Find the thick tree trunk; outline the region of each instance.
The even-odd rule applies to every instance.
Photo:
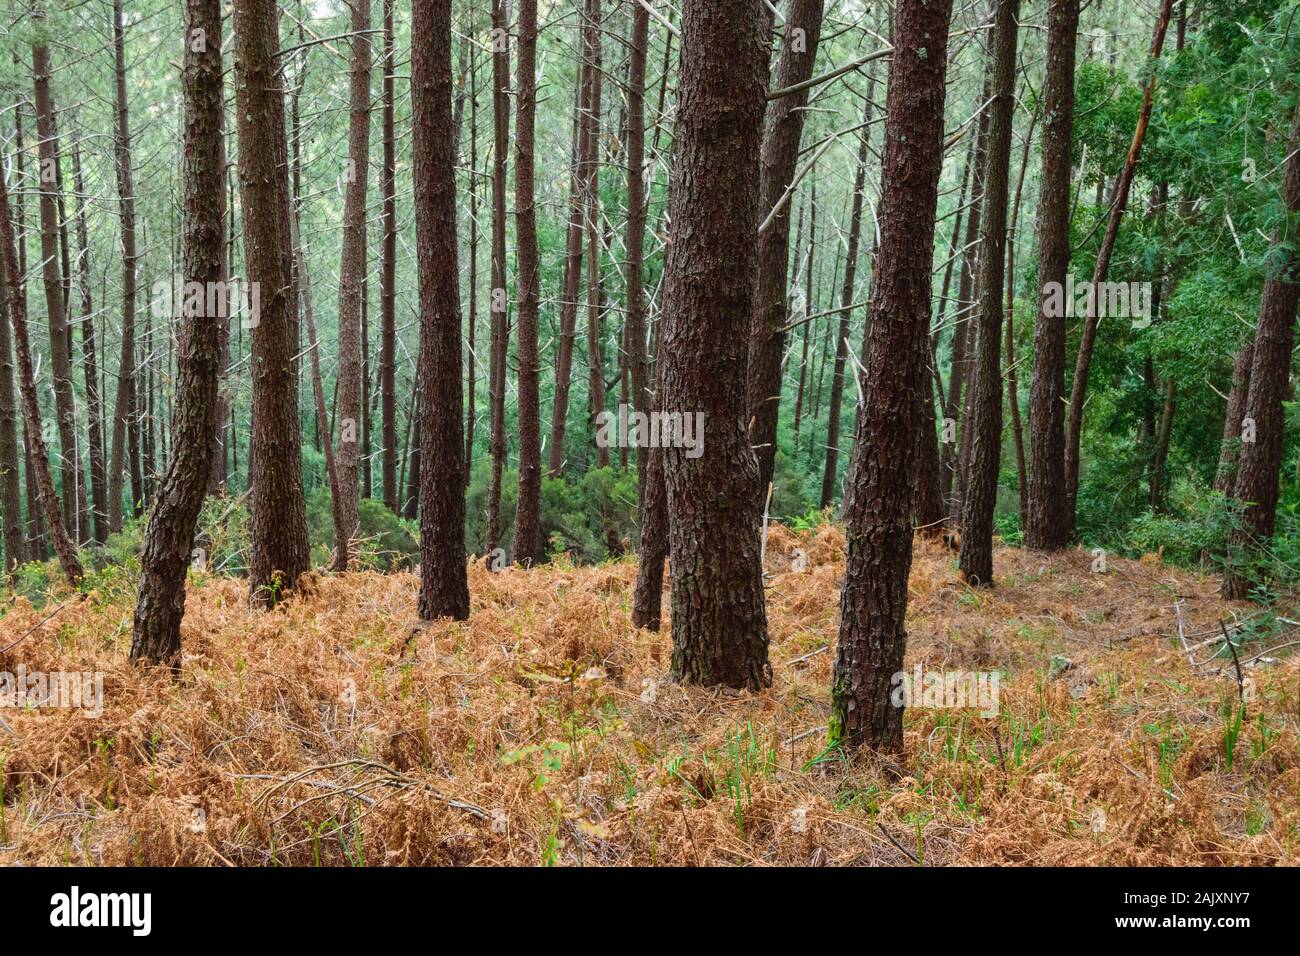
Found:
[[[992,43],[994,47],[993,88],[981,231],[979,322],[976,375],[972,396],[970,468],[963,502],[959,567],[964,580],[971,585],[993,585],[992,540],[1002,441],[1001,319],[1005,277],[1010,155],[1013,118],[1019,0],[998,0]]]
[[[1054,551],[1067,546],[1072,527],[1067,512],[1065,476],[1064,389],[1067,331],[1064,317],[1050,315],[1046,306],[1050,282],[1064,289],[1070,261],[1070,183],[1073,141],[1075,52],[1079,14],[1079,0],[1051,0],[1048,12],[1048,42],[1044,102],[1045,113],[1042,168],[1038,221],[1040,252],[1038,298],[1030,404],[1029,500],[1024,525],[1026,548]]]
[[[470,614],[466,569],[461,354],[453,131],[451,108],[451,0],[415,0],[412,21],[412,73],[413,147],[420,306],[420,362],[422,466],[419,507],[421,548],[419,618],[426,621],[446,617],[464,621]]]
[[[516,563],[528,565],[542,562],[547,554],[540,520],[541,470],[538,322],[540,291],[540,267],[534,189],[535,168],[534,151],[537,98],[536,82],[537,0],[521,0],[516,88],[517,118],[515,165],[516,219],[519,294],[518,305],[518,366],[520,457],[513,555]]]
[[[142,495],[138,461],[135,390],[135,351],[134,340],[137,278],[135,212],[130,128],[127,93],[122,0],[114,0],[113,13],[116,124],[115,133],[115,156],[123,267],[121,339],[108,477],[108,508],[110,533],[121,530],[123,518],[123,487],[125,474],[129,471],[132,510]]]
[[[181,275],[188,290],[196,284],[205,291],[202,300],[178,315],[180,348],[175,414],[172,422],[173,449],[152,510],[141,561],[141,579],[135,611],[131,658],[156,663],[177,664],[181,646],[180,627],[185,605],[185,576],[191,557],[197,518],[205,495],[218,423],[216,399],[221,367],[220,315],[208,314],[203,303],[213,300],[207,293],[223,281],[223,211],[224,181],[222,131],[223,98],[221,44],[221,12],[219,0],[187,0],[182,80],[185,101],[182,260]]]
[[[339,349],[336,464],[338,483],[333,503],[335,534],[335,571],[344,571],[355,562],[355,543],[359,529],[359,443],[362,415],[362,363],[361,314],[365,271],[366,209],[369,168],[371,49],[369,32],[371,25],[371,0],[350,0],[352,59],[348,153],[339,290],[338,335]]]
[[[790,217],[790,203],[785,195],[795,175],[809,92],[806,88],[771,100],[767,107],[762,148],[760,222],[769,219],[768,227],[758,238],[758,263],[756,275],[755,308],[749,332],[747,387],[748,419],[752,421],[750,436],[759,464],[758,494],[760,507],[772,478],[776,452],[784,350],[789,313],[787,308]],[[781,55],[774,83],[781,90],[803,83],[812,78],[823,19],[824,0],[791,0],[785,21]],[[837,364],[842,376],[843,361],[837,348]],[[863,129],[864,142],[870,130]],[[856,200],[860,220],[860,198]],[[823,507],[827,504],[823,485]]]
[[[76,548],[65,529],[42,434],[26,316],[26,303],[21,295],[10,293],[7,297],[10,322],[13,328],[25,433],[30,449],[28,461],[28,481],[36,486],[54,547],[65,575],[72,586],[76,587],[83,575]],[[15,291],[21,287],[21,276],[10,218],[8,192],[4,177],[0,175],[0,254],[8,288]]]
[[[1288,389],[1297,310],[1300,299],[1300,259],[1293,218],[1279,226],[1271,240],[1274,247],[1284,246],[1289,251],[1267,280],[1262,293],[1242,429],[1242,444],[1233,495],[1242,506],[1241,520],[1230,538],[1235,560],[1243,557],[1249,548],[1266,545],[1274,532],[1285,427],[1283,403]],[[1300,107],[1296,107],[1280,193],[1285,210],[1292,218],[1300,211]],[[1222,595],[1230,600],[1247,597],[1257,578],[1250,569],[1235,561],[1222,581]]]
[[[278,68],[279,31],[274,0],[235,0],[233,14],[241,196],[248,278],[259,289],[260,307],[252,333],[251,537],[250,602],[257,606],[273,606],[310,566],[301,468],[301,430],[295,356],[298,336],[290,257],[292,238],[282,80]]]
[[[893,27],[894,52],[889,71],[881,202],[879,256],[872,288],[865,404],[859,417],[850,477],[853,488],[847,519],[847,558],[832,690],[831,742],[891,752],[903,750],[902,709],[891,702],[895,674],[901,671],[906,647],[907,585],[912,557],[911,495],[908,456],[898,452],[915,444],[917,391],[928,384],[917,341],[929,333],[934,224],[943,151],[943,124],[948,32],[952,0],[898,0]]]
[[[1147,81],[1142,104],[1133,137],[1123,167],[1114,187],[1107,225],[1097,257],[1091,282],[1093,289],[1106,280],[1121,221],[1126,208],[1139,157],[1149,124],[1156,85],[1156,66],[1161,54],[1171,15],[1173,0],[1163,0],[1149,54],[1148,64],[1151,74]],[[1077,498],[1079,479],[1081,434],[1090,366],[1100,319],[1100,309],[1092,309],[1092,314],[1085,319],[1078,349],[1066,423],[1064,463],[1066,505],[1065,514],[1069,533],[1073,534],[1077,517]]]
[[[756,689],[771,683],[759,542],[758,469],[748,434],[745,401],[745,348],[754,306],[757,230],[760,223],[759,164],[767,75],[767,49],[759,3],[736,4],[730,0],[694,0],[684,8],[673,175],[671,184],[669,249],[665,271],[664,323],[658,360],[662,366],[660,399],[666,412],[692,416],[698,424],[696,450],[673,446],[663,449],[669,520],[673,648],[671,672],[679,682]]]

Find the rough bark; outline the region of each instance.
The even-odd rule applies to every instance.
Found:
[[[300,459],[301,435],[296,365],[297,323],[290,261],[291,237],[284,98],[276,55],[280,43],[275,0],[234,0],[233,15],[241,200],[244,217],[245,258],[249,280],[259,288],[260,310],[251,335],[252,420],[250,476],[251,522],[250,602],[257,606],[274,606],[283,592],[293,588],[309,564],[304,494]]]
[[[204,300],[175,318],[180,324],[176,404],[172,423],[173,449],[151,512],[141,560],[141,578],[135,611],[131,659],[176,665],[181,648],[180,627],[184,611],[186,572],[191,560],[197,518],[205,496],[218,423],[216,402],[221,366],[220,316],[207,313]],[[206,291],[223,281],[223,210],[224,180],[221,114],[223,110],[220,0],[187,0],[182,75],[184,105],[182,275],[185,284],[197,283]]]
[[[1234,361],[1231,386],[1227,404],[1220,455],[1214,483],[1214,490],[1224,495],[1231,495],[1235,483],[1237,463],[1241,444],[1242,426],[1254,352],[1254,338],[1252,334],[1237,351]]]
[[[8,297],[19,294],[18,288],[9,286],[6,270],[0,265],[0,525],[4,549],[3,571],[7,574],[26,559],[26,552],[23,529],[22,498],[19,467],[18,422],[19,412],[14,393],[14,366],[9,314]],[[6,207],[0,213],[8,215],[9,211]]]
[[[382,185],[383,197],[383,233],[380,300],[381,316],[379,375],[381,399],[381,422],[383,501],[394,514],[399,510],[398,489],[400,481],[396,413],[396,330],[395,321],[396,283],[396,202],[395,179],[396,156],[395,139],[394,37],[393,0],[384,0],[384,48],[382,93],[383,161]]]
[[[485,534],[485,548],[490,563],[501,539],[501,486],[506,454],[505,417],[505,388],[509,325],[506,284],[506,171],[510,124],[508,23],[504,0],[493,0],[492,21],[493,127],[494,133],[492,191],[491,333],[489,375],[490,450],[491,460],[488,493],[488,510]]]
[[[893,27],[894,52],[889,71],[880,211],[879,255],[871,297],[865,404],[859,417],[850,480],[854,486],[847,518],[847,557],[832,689],[831,742],[891,752],[901,752],[903,708],[892,704],[893,676],[902,669],[906,640],[907,583],[912,559],[911,497],[908,456],[899,453],[915,441],[917,392],[926,380],[917,340],[927,335],[931,311],[931,282],[934,224],[941,167],[947,47],[951,0],[898,0]]]
[[[344,571],[355,562],[355,542],[359,528],[359,493],[360,433],[362,422],[362,345],[361,332],[362,293],[366,267],[366,209],[369,166],[371,51],[369,32],[371,25],[371,0],[350,0],[352,63],[350,88],[347,178],[344,205],[339,290],[338,332],[339,362],[337,384],[336,432],[337,436],[336,464],[338,480],[333,506],[335,533],[334,571]]]
[[[1045,114],[1042,153],[1042,174],[1038,215],[1039,245],[1038,306],[1035,326],[1034,355],[1030,400],[1029,496],[1025,518],[1025,547],[1055,551],[1068,545],[1070,530],[1065,493],[1064,379],[1066,367],[1067,331],[1064,316],[1050,316],[1046,307],[1048,283],[1058,283],[1064,288],[1070,260],[1070,184],[1074,113],[1074,71],[1080,0],[1052,0],[1048,10],[1048,41],[1044,101]]]
[[[59,445],[63,518],[65,527],[71,534],[76,532],[81,487],[79,450],[77,436],[64,279],[60,256],[60,200],[62,189],[58,143],[50,83],[51,65],[48,47],[35,43],[32,47],[32,66],[39,163],[37,178],[40,222],[41,269],[48,320],[51,371]],[[33,18],[43,24],[45,17],[38,7]]]
[[[650,410],[649,373],[646,351],[646,303],[644,289],[644,245],[647,217],[647,191],[644,172],[645,156],[645,97],[649,20],[649,13],[637,0],[627,0],[631,14],[630,53],[627,89],[627,143],[626,156],[628,201],[625,238],[626,360],[630,371],[632,408],[644,414]],[[647,451],[639,443],[634,451],[638,474],[639,499],[643,499],[646,487]]]
[[[453,131],[451,104],[451,0],[415,0],[412,21],[412,75],[413,145],[420,312],[420,363],[422,464],[419,507],[421,548],[419,618],[425,621],[446,617],[464,621],[470,614],[466,571],[461,354]]]
[[[1285,428],[1283,403],[1288,389],[1297,310],[1300,300],[1300,263],[1294,217],[1300,210],[1300,107],[1296,107],[1280,195],[1289,220],[1284,219],[1271,238],[1273,247],[1288,250],[1267,280],[1261,297],[1245,411],[1240,457],[1233,495],[1242,506],[1240,521],[1231,535],[1231,547],[1238,559],[1250,548],[1266,545],[1274,530],[1280,483],[1280,470]],[[1244,599],[1257,579],[1250,569],[1235,561],[1223,579],[1222,594],[1227,599]]]
[[[968,585],[993,584],[992,541],[1002,439],[1001,325],[1005,276],[1010,157],[1013,118],[1019,0],[998,0],[992,43],[994,47],[993,86],[981,232],[979,321],[976,375],[972,396],[970,468],[963,501],[959,570]]]
[[[755,309],[749,332],[747,403],[752,423],[750,437],[758,459],[760,508],[773,474],[776,451],[783,361],[789,314],[787,306],[790,217],[790,202],[784,202],[758,238],[758,264],[755,276]],[[774,212],[795,176],[809,90],[805,89],[771,100],[767,107],[762,148],[760,223]],[[774,83],[782,91],[812,78],[823,18],[823,0],[791,0],[784,26],[782,51]],[[837,348],[838,365],[842,375],[843,363]]]
[[[70,584],[75,587],[84,575],[76,547],[66,532],[41,430],[40,414],[34,376],[24,297],[17,294],[8,294],[7,299],[9,317],[13,330],[25,434],[30,450],[28,461],[28,481],[36,487],[52,541],[62,569]],[[10,218],[8,192],[4,177],[0,175],[0,254],[8,289],[20,289],[21,276]]]
[[[129,470],[132,506],[139,501],[142,494],[136,447],[135,437],[135,347],[134,343],[137,271],[136,231],[130,125],[126,81],[125,44],[121,0],[114,0],[113,13],[116,124],[115,129],[115,156],[123,270],[120,357],[118,367],[108,478],[108,507],[110,532],[121,531],[123,516],[123,489],[125,475]]]
[[[588,372],[588,402],[593,434],[605,408],[604,360],[602,346],[602,288],[599,238],[601,215],[599,191],[600,143],[603,83],[602,0],[587,0],[589,35],[587,54],[590,64],[589,135],[587,141],[584,218],[587,241],[587,287],[586,291]],[[608,446],[597,444],[597,464],[605,468],[610,463]]]
[[[518,305],[518,417],[520,440],[518,491],[513,550],[514,562],[527,565],[543,562],[547,553],[540,519],[541,467],[538,326],[540,291],[540,267],[535,202],[535,163],[534,150],[537,97],[535,70],[538,29],[537,0],[521,0],[516,82],[517,116],[515,163],[515,197],[519,292]]]
[[[745,341],[753,313],[757,229],[760,223],[759,163],[767,74],[767,49],[759,3],[734,4],[731,0],[693,0],[683,11],[674,166],[670,194],[670,224],[660,362],[661,405],[669,413],[703,415],[703,454],[690,459],[685,448],[662,449],[669,518],[673,650],[671,672],[680,682],[757,689],[771,683],[759,540],[758,471],[745,422]]]
[[[80,324],[82,339],[83,370],[85,386],[93,539],[102,544],[108,536],[106,481],[104,453],[101,386],[99,371],[85,204],[85,193],[78,140],[74,138],[72,152],[74,190],[76,197],[77,274],[80,297]]]

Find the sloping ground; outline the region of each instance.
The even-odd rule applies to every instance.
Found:
[[[471,568],[472,620],[415,631],[416,578],[410,574],[324,577],[276,613],[250,614],[239,580],[197,577],[190,590],[180,682],[129,665],[131,593],[124,584],[39,611],[17,599],[0,622],[1,671],[103,671],[104,712],[0,710],[0,864],[464,864],[1195,864],[1252,865],[1300,862],[1300,658],[1247,668],[1247,708],[1228,760],[1224,712],[1239,696],[1231,660],[1192,669],[1177,636],[1176,601],[1189,645],[1213,638],[1219,622],[1252,612],[1217,600],[1216,583],[1149,561],[1110,560],[1101,574],[1087,551],[1049,557],[1005,548],[997,551],[998,588],[975,594],[958,583],[953,555],[937,544],[919,543],[911,584],[908,669],[1004,672],[997,719],[969,710],[908,709],[905,767],[823,753],[844,538],[833,527],[800,537],[776,527],[767,546],[774,688],[757,696],[684,689],[667,680],[670,637],[633,630],[628,619],[634,564],[489,573],[478,563]],[[1199,663],[1216,650],[1209,644],[1191,652]],[[1267,649],[1248,643],[1243,661]]]

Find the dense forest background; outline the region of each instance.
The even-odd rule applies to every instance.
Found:
[[[1127,216],[1121,220],[1111,277],[1154,286],[1149,328],[1108,320],[1097,341],[1083,435],[1077,534],[1087,545],[1127,554],[1155,550],[1186,564],[1221,552],[1230,522],[1214,489],[1235,355],[1249,334],[1270,260],[1286,253],[1268,241],[1281,214],[1277,180],[1287,147],[1287,50],[1293,47],[1294,17],[1267,0],[1177,2]],[[100,565],[129,561],[166,460],[176,371],[175,325],[157,290],[179,270],[181,102],[173,39],[182,29],[177,5],[136,0],[120,8],[126,102],[117,101],[113,8],[102,1],[52,6],[40,22],[15,6],[4,36],[5,168],[26,263],[28,312],[43,315],[37,206],[41,163],[32,81],[31,46],[46,44],[57,141],[60,276],[71,326],[77,470],[53,469],[61,499],[80,501],[72,529]],[[584,12],[576,4],[541,3],[537,59],[536,194],[540,265],[540,396],[543,414],[542,524],[550,549],[595,562],[638,547],[635,454],[596,448],[593,410],[630,403],[624,301],[629,3],[602,3],[599,51],[584,47]],[[807,524],[832,514],[840,499],[861,388],[865,301],[873,278],[885,61],[873,61],[814,89],[807,104],[789,246],[791,328],[784,352],[771,516]],[[382,349],[384,31],[378,6],[371,34],[373,133],[359,175],[368,177],[363,294],[362,528],[378,563],[415,552],[417,295],[410,147],[409,22],[400,6],[393,17],[395,229],[393,375],[387,424]],[[491,322],[492,30],[487,3],[454,5],[456,163],[468,431],[467,545],[480,554],[511,540],[518,465],[518,396],[513,373],[505,377],[500,530],[487,541],[491,472]],[[339,267],[349,126],[349,10],[343,3],[285,3],[280,9],[292,187],[319,342],[315,350],[327,406],[337,398]],[[1141,109],[1155,7],[1102,1],[1083,4],[1079,28],[1070,271],[1090,276],[1108,208]],[[1044,9],[1026,4],[1017,67],[1005,356],[1010,398],[998,486],[996,528],[1010,543],[1020,540],[1037,267],[1034,214],[1041,170]],[[939,428],[951,417],[961,435],[961,334],[973,300],[970,177],[987,56],[986,4],[968,2],[954,12],[934,277]],[[646,348],[653,359],[661,300],[676,58],[672,4],[650,18],[645,86]],[[223,488],[233,499],[205,511],[216,564],[235,573],[245,565],[240,498],[249,486],[249,331],[235,322],[223,381]],[[566,241],[575,187],[577,102],[586,80],[582,65],[597,57],[603,81],[594,115],[596,243],[579,242],[577,269]],[[324,563],[332,543],[330,492],[323,431],[311,396],[310,361],[299,362],[303,472],[315,560]],[[864,57],[885,45],[889,8],[846,0],[827,5],[815,75]],[[122,361],[123,265],[120,108],[127,119],[137,267],[134,350]],[[113,423],[128,425],[126,524],[110,542],[93,454],[109,457]],[[567,295],[577,318],[562,431],[552,425]],[[49,554],[35,498],[22,501],[23,545],[6,563],[41,560]],[[1290,567],[1298,468],[1284,468],[1277,558]],[[240,204],[233,164],[229,170],[231,275],[244,275]],[[42,417],[56,420],[47,337],[35,336]],[[860,229],[863,251],[851,285],[845,279],[849,236]],[[122,371],[132,374],[138,409],[115,406]],[[837,377],[836,341],[848,333],[845,373]],[[1295,428],[1288,428],[1285,461],[1296,462]],[[517,368],[517,341],[509,328],[507,366]],[[852,203],[862,154],[862,209]],[[515,249],[514,217],[506,217],[506,246]],[[506,260],[508,290],[517,279],[513,253]]]

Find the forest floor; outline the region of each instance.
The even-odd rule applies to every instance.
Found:
[[[800,536],[775,527],[767,550],[773,687],[757,695],[682,688],[667,678],[670,635],[639,631],[629,624],[634,564],[471,572],[472,618],[416,630],[414,574],[321,576],[274,613],[250,613],[242,580],[196,575],[190,585],[179,680],[129,664],[132,590],[107,586],[82,602],[55,594],[41,610],[14,598],[0,623],[1,670],[103,672],[104,711],[0,709],[0,864],[306,865],[1001,864],[1265,865],[1300,861],[1300,656],[1247,668],[1245,717],[1233,732],[1239,688],[1231,658],[1191,668],[1177,633],[1196,646],[1258,609],[1217,599],[1217,580],[1144,561],[1109,558],[1102,574],[1083,549],[1050,556],[1003,547],[996,552],[997,587],[976,593],[960,584],[951,551],[919,541],[911,579],[907,669],[1001,671],[1000,712],[908,708],[903,766],[826,752],[826,723],[844,546],[842,532],[826,527]],[[1243,662],[1286,638],[1241,647]],[[1205,644],[1191,651],[1199,664],[1216,650]]]

